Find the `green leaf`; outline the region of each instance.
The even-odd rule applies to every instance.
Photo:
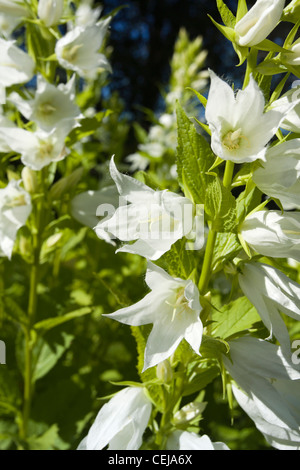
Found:
[[[57,326],[74,319],[77,318],[81,317],[88,314],[92,312],[92,309],[89,307],[86,307],[70,312],[58,317],[54,317],[35,323],[34,328],[37,330],[47,331]]]
[[[239,59],[239,63],[238,66],[240,66],[244,63],[248,56],[249,52],[249,48],[244,46],[240,46],[240,45],[234,42],[233,41],[233,46],[235,51],[237,54]]]
[[[205,109],[206,108],[207,102],[207,98],[204,97],[204,96],[194,89],[190,87],[187,88],[187,89],[192,91],[196,96],[199,100],[202,105],[203,105]]]
[[[59,436],[59,430],[57,424],[54,424],[42,434],[37,436],[30,436],[27,441],[29,445],[29,450],[55,450],[57,449],[64,450],[68,448],[69,444],[64,443]]]
[[[179,277],[183,279],[188,279],[195,267],[196,260],[195,251],[187,250],[186,243],[187,243],[186,239],[181,239],[172,245],[170,250],[161,257],[158,264],[162,264],[162,267],[166,268],[169,273],[174,277]]]
[[[220,370],[218,366],[213,364],[201,361],[195,366],[192,362],[188,366],[188,380],[184,388],[183,396],[187,396],[198,392],[206,387],[210,383],[220,374]],[[192,369],[190,375],[189,373],[189,369]]]
[[[241,250],[241,246],[237,235],[233,233],[218,233],[216,239],[214,248],[212,265],[215,267],[218,263],[222,263],[230,261],[238,255]]]
[[[235,40],[236,33],[235,33],[234,29],[231,28],[226,26],[221,25],[214,20],[210,15],[208,15],[211,20],[217,28],[229,41],[234,42]]]
[[[269,59],[262,62],[255,68],[255,72],[259,73],[263,75],[273,75],[281,73],[286,73],[287,71],[286,67],[280,63],[277,59]]]
[[[34,382],[43,377],[51,370],[66,351],[71,345],[74,336],[64,332],[50,331],[42,338],[38,338],[32,348],[32,381]],[[24,358],[24,353],[25,347],[23,334],[18,336],[16,346],[16,351],[18,366],[21,372],[23,373],[25,369]]]
[[[233,232],[236,228],[237,224],[236,215],[236,202],[234,197],[228,188],[225,188],[218,177],[216,177],[206,186],[205,211],[212,223],[212,228],[218,232]]]
[[[223,340],[218,338],[214,338],[204,335],[203,335],[200,349],[200,353],[203,357],[208,358],[220,359],[221,358],[223,354],[228,354],[229,350],[230,349],[228,344]]]
[[[256,45],[251,47],[259,50],[266,51],[271,52],[269,51],[276,52],[288,52],[288,50],[278,45],[270,40],[266,39]]]
[[[227,339],[233,335],[243,332],[252,328],[254,324],[261,321],[261,320],[255,308],[246,297],[241,297],[222,307],[220,312],[214,310],[212,314],[212,318],[215,323],[213,323],[212,334],[215,336]]]
[[[222,19],[226,27],[234,28],[236,23],[236,19],[235,17],[230,10],[224,3],[223,0],[217,0],[217,6]]]
[[[182,186],[186,185],[189,193],[192,197],[195,204],[205,204],[206,187],[208,183],[213,177],[205,174],[214,163],[215,157],[211,150],[210,146],[203,136],[197,133],[194,125],[186,115],[180,104],[178,102],[177,107],[178,137],[177,162],[177,169],[179,181]]]
[[[240,21],[243,17],[247,14],[248,10],[247,4],[246,0],[239,0],[238,3],[236,19],[236,22]]]

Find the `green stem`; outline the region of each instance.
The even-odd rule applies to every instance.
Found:
[[[203,264],[200,278],[199,283],[199,290],[201,295],[205,295],[207,291],[209,279],[210,279],[212,264],[214,247],[216,239],[217,233],[216,231],[212,230],[210,230],[208,235],[207,244],[205,252]]]
[[[234,167],[234,162],[228,160],[227,162],[226,160],[225,173],[224,171],[223,183],[224,187],[229,188],[231,185],[233,175]]]
[[[25,353],[24,376],[23,417],[20,431],[20,435],[23,440],[25,440],[28,434],[28,425],[30,417],[33,390],[32,371],[33,373],[32,364],[32,352],[34,344],[32,333],[32,329],[35,322],[37,308],[38,292],[37,294],[39,265],[41,244],[40,222],[42,210],[42,202],[38,202],[36,208],[36,224],[33,230],[33,261],[31,266],[30,275],[29,297],[27,315],[28,313],[28,324],[25,333]]]
[[[247,66],[245,75],[244,80],[243,89],[245,89],[249,83],[250,79],[250,76],[253,72],[256,67],[257,63],[257,60],[258,50],[252,48],[249,53],[247,61]]]

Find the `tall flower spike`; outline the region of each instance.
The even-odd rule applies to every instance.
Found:
[[[230,359],[224,357],[224,365],[239,387],[233,386],[233,391],[236,399],[239,404],[254,422],[259,431],[263,433],[267,441],[275,448],[285,450],[300,450],[300,408],[299,404],[300,386],[300,369],[286,359],[281,348],[264,340],[252,337],[243,337],[229,342],[230,350]]]
[[[272,335],[278,340],[286,354],[290,355],[291,351],[289,334],[285,324],[279,312],[282,312],[296,320],[300,320],[300,285],[290,279],[280,271],[268,265],[254,262],[244,264],[242,272],[239,276],[239,284],[244,293],[257,310],[263,322]]]
[[[162,269],[151,263],[149,263],[146,275],[146,282],[152,291],[141,300],[132,306],[121,309],[114,313],[105,316],[113,319],[128,325],[138,326],[152,323],[153,327],[146,344],[143,370],[156,365],[171,356],[175,351],[177,347],[184,338],[190,345],[194,351],[198,354],[202,338],[203,326],[199,316],[202,309],[199,300],[199,292],[195,284],[190,280],[183,280],[179,278],[173,278]]]
[[[206,117],[211,133],[211,143],[212,149],[217,156],[225,160],[229,160],[236,163],[252,162],[258,159],[265,160],[265,155],[267,150],[266,146],[278,129],[285,113],[272,110],[264,114],[265,101],[263,94],[252,76],[248,85],[244,90],[239,90],[236,95],[231,87],[217,76],[214,72],[210,71],[211,82],[206,109]]]
[[[116,252],[126,252],[138,254],[152,260],[156,260],[171,248],[171,245],[184,236],[189,237],[195,230],[196,243],[198,249],[204,240],[203,230],[196,213],[196,208],[190,200],[177,194],[167,191],[155,191],[134,178],[122,174],[118,171],[112,157],[110,165],[110,172],[120,194],[128,204],[118,207],[112,217],[98,224],[95,229],[102,239],[103,230],[122,241],[134,241],[134,243],[124,245]]]
[[[107,403],[102,407],[97,416],[87,435],[80,443],[78,450],[100,450],[108,445],[108,450],[137,450],[141,447],[143,434],[148,424],[150,417],[152,408],[152,404],[146,396],[142,387],[128,387],[119,392]]]
[[[291,258],[300,261],[300,213],[292,213],[286,212],[283,214],[279,211],[271,211],[264,210],[255,213],[247,217],[240,228],[241,235],[248,245],[258,253],[267,256],[279,258]]]

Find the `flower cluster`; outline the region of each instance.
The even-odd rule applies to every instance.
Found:
[[[165,112],[158,117],[148,134],[137,124],[134,129],[140,137],[137,152],[121,159],[117,152],[95,156],[103,141],[94,146],[93,138],[111,124],[110,141],[117,141],[119,136],[112,109],[96,112],[97,94],[112,70],[105,46],[113,15],[101,17],[101,7],[93,8],[91,2],[52,0],[15,1],[0,0],[0,151],[3,157],[0,178],[0,271],[15,261],[17,283],[12,287],[1,283],[0,315],[5,309],[18,327],[16,354],[24,383],[21,399],[17,382],[16,400],[1,395],[1,407],[14,416],[11,433],[19,448],[40,448],[48,438],[52,449],[64,446],[56,425],[36,436],[43,424],[32,426],[31,413],[36,381],[45,376],[59,360],[78,333],[86,329],[94,347],[92,365],[81,366],[81,375],[74,375],[73,365],[69,387],[80,387],[95,365],[95,352],[104,341],[106,324],[114,336],[120,326],[125,336],[128,328],[136,340],[138,380],[120,380],[121,391],[111,394],[88,429],[93,412],[76,421],[78,450],[165,450],[229,450],[231,442],[208,418],[217,403],[208,386],[221,385],[237,435],[243,411],[248,414],[267,443],[277,449],[300,449],[300,368],[291,351],[299,334],[300,304],[300,160],[299,156],[300,84],[299,38],[299,0],[294,0],[285,8],[285,0],[258,0],[249,11],[245,0],[239,0],[235,16],[222,0],[216,2],[224,25],[212,20],[222,34],[231,42],[241,64],[247,63],[242,89],[237,90],[211,70],[202,71],[206,55],[201,38],[191,41],[182,29],[175,47]],[[104,278],[109,275],[118,288],[134,263],[143,294],[131,290],[127,297]],[[55,337],[47,332],[92,312],[94,324],[87,329],[82,321],[73,335],[61,330]],[[285,41],[280,46],[269,38],[281,20],[293,24]],[[98,290],[98,280],[109,292],[108,300],[96,308],[103,291],[93,298],[79,286],[91,283]],[[12,34],[22,24],[29,51],[24,51]],[[101,187],[88,190],[92,172],[102,174]],[[68,276],[70,270],[81,271],[65,288],[59,287]],[[115,259],[126,260],[121,268],[109,258],[112,252]],[[21,270],[25,270],[28,293],[22,283]],[[69,366],[76,355],[69,355],[62,367]],[[19,297],[21,306],[13,299],[7,300],[8,294]],[[270,80],[278,74],[285,74],[281,80]],[[108,370],[108,383],[116,371]],[[52,292],[61,297],[55,305]],[[78,230],[75,220],[86,226]],[[48,314],[56,304],[55,316]],[[207,98],[202,94],[209,83]],[[15,378],[8,373],[8,383]],[[94,271],[86,280],[87,271]]]
[[[178,138],[177,175],[184,196],[152,188],[131,177],[119,173],[112,159],[110,167],[111,176],[124,203],[94,229],[99,237],[115,238],[126,243],[117,249],[156,261],[157,265],[149,262],[145,280],[151,291],[136,304],[122,308],[106,317],[137,328],[152,323],[152,329],[145,337],[141,374],[157,365],[157,376],[170,383],[184,344],[188,345],[196,363],[205,360],[208,346],[213,347],[215,356],[227,371],[225,375],[237,401],[252,419],[271,445],[280,449],[299,448],[299,406],[294,407],[296,396],[299,391],[299,370],[291,362],[291,338],[281,312],[298,322],[300,313],[300,285],[273,265],[274,259],[299,261],[300,220],[298,212],[288,212],[282,208],[299,208],[299,139],[293,133],[299,130],[299,101],[295,88],[280,97],[282,86],[276,88],[268,104],[261,86],[269,58],[257,65],[257,50],[265,50],[279,54],[277,61],[298,76],[298,41],[292,43],[297,30],[297,24],[282,48],[267,39],[284,14],[284,1],[258,0],[248,12],[244,1],[239,1],[236,19],[222,1],[218,3],[224,26],[215,23],[223,34],[232,41],[241,63],[247,60],[247,69],[243,89],[236,91],[213,72],[209,71],[211,82],[207,100],[198,91],[197,96],[205,107],[206,123],[197,122],[211,137],[210,150],[181,108],[177,109]],[[150,412],[141,388],[123,389],[102,408],[81,448],[115,448],[116,437],[123,448],[139,448],[147,420],[142,419],[139,428],[139,438],[133,445],[128,438],[122,441],[127,426],[132,426],[131,436],[137,436],[135,414],[139,405],[141,417]],[[259,339],[234,330],[237,340],[230,341],[230,330],[220,336],[210,336],[210,319],[214,321],[214,293],[212,280],[223,263],[226,272],[237,277],[241,293],[235,302],[246,303],[256,310],[268,334]],[[191,262],[197,272],[187,270],[186,277],[173,276],[177,270],[167,265],[171,274],[162,268],[161,261],[184,237],[188,238],[197,218],[197,210],[191,211],[188,231],[184,220],[176,215],[176,207],[189,207],[203,204],[208,233],[201,269],[197,265],[198,255],[194,252]],[[224,444],[203,443],[206,438],[178,430],[175,416],[169,429],[164,421],[165,414],[171,416],[171,409],[164,405],[161,432],[165,436],[167,448],[227,448]],[[126,407],[126,414],[115,428],[114,436],[101,438],[113,415],[120,406],[122,393],[138,394],[143,400],[136,408]],[[245,186],[237,201],[232,197],[231,188]],[[229,312],[239,322],[244,311],[235,310],[234,302]],[[272,198],[282,211],[268,208],[267,204]],[[163,237],[162,220],[167,222],[169,238]],[[217,169],[224,161],[225,169],[222,181]],[[234,239],[232,252],[225,252],[230,238]],[[194,230],[197,249],[202,248],[196,238],[204,235]],[[284,137],[283,130],[290,130],[289,138]],[[143,226],[147,227],[147,237],[143,237]],[[216,256],[223,249],[221,263]],[[235,172],[235,164],[245,166]],[[115,405],[109,417],[104,414]],[[213,331],[222,331],[222,326],[216,326]],[[281,346],[270,343],[277,340]],[[172,391],[168,397],[172,404]],[[132,156],[128,159],[136,163]]]

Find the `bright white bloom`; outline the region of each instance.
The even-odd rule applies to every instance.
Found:
[[[276,132],[284,116],[284,113],[272,110],[264,114],[265,101],[263,94],[252,76],[248,85],[244,90],[239,90],[236,95],[233,90],[227,83],[216,76],[214,72],[210,71],[211,83],[206,110],[206,117],[212,134],[211,139],[211,145],[214,152],[217,156],[225,160],[229,160],[236,163],[250,162],[258,159],[265,160],[266,146]]]
[[[8,128],[4,129],[0,128],[0,140],[5,140],[10,149],[21,154],[21,160],[23,164],[34,170],[40,170],[52,162],[63,160],[68,153],[65,147],[65,142],[66,134],[63,129],[55,129],[50,133],[40,130],[33,132],[18,128]]]
[[[13,248],[18,230],[25,224],[32,208],[30,195],[22,188],[20,186],[21,181],[11,180],[7,186],[0,190],[0,248],[4,255],[11,259]]]
[[[151,414],[152,406],[142,387],[128,387],[119,392],[107,403],[102,407],[87,435],[79,445],[78,450],[100,450],[108,445],[108,450],[137,450],[141,447],[143,434],[148,424]]]
[[[39,74],[37,81],[37,88],[35,96],[32,100],[25,100],[15,93],[10,94],[10,100],[15,104],[26,119],[35,121],[38,127],[46,132],[50,132],[56,128],[64,129],[67,134],[71,129],[77,125],[77,121],[82,117],[79,107],[75,103],[75,75],[71,78],[67,84],[61,84],[56,87],[48,82]]]
[[[29,55],[14,45],[14,41],[10,41],[0,38],[0,88],[6,88],[11,86],[11,85],[28,82],[34,75],[35,64]],[[3,103],[3,90],[1,96],[1,100]]]
[[[55,51],[58,61],[63,68],[70,70],[72,70],[82,77],[87,79],[96,80],[99,70],[104,69],[111,71],[111,68],[105,55],[98,52],[101,46],[109,25],[111,18],[98,22],[94,25],[87,27],[83,27],[77,26],[56,42]]]
[[[38,9],[38,16],[44,23],[48,28],[59,23],[61,17],[63,13],[64,4],[64,0],[39,0]]]
[[[262,163],[262,167],[254,171],[253,176],[253,180],[261,191],[271,197],[278,198],[285,209],[300,208],[300,139],[293,139],[268,149],[266,156],[266,161]]]
[[[240,46],[255,46],[264,40],[276,27],[282,15],[285,4],[285,0],[258,0],[255,4],[241,20],[235,25],[236,41]]]
[[[290,338],[285,324],[280,314],[282,312],[296,320],[300,320],[300,285],[290,279],[280,271],[268,265],[254,262],[244,264],[242,272],[239,276],[239,284],[244,293],[257,310],[263,322],[272,335],[277,339],[286,353],[290,355]]]
[[[201,215],[197,214],[195,206],[189,199],[168,191],[155,191],[134,178],[121,174],[117,169],[112,158],[110,164],[110,173],[117,186],[119,193],[129,204],[118,207],[111,218],[99,223],[95,229],[97,233],[104,230],[120,240],[125,241],[136,241],[132,244],[123,245],[118,251],[138,254],[152,260],[156,260],[170,249],[171,245],[184,236],[189,237],[193,236],[196,240],[195,248],[199,249],[204,243],[204,228],[201,222]]]
[[[74,197],[71,203],[71,211],[74,218],[82,224],[94,228],[99,222],[99,217],[107,216],[108,217],[114,214],[116,208],[123,202],[120,198],[117,190],[115,186],[108,186],[95,191],[91,190],[79,194]],[[97,232],[98,237],[115,246],[115,242],[111,238],[108,232],[99,228],[98,227]],[[102,211],[101,213],[98,209],[100,205]]]
[[[292,213],[286,212],[283,214],[279,211],[269,211],[265,210],[254,213],[246,218],[240,228],[241,235],[246,242],[253,250],[262,255],[279,258],[291,258],[300,261],[300,213]]]
[[[186,431],[178,431],[173,432],[169,437],[167,441],[167,450],[230,450],[227,445],[221,442],[212,442],[207,435],[200,436],[195,433]]]
[[[84,28],[87,27],[95,25],[97,22],[102,10],[102,7],[98,7],[94,9],[92,9],[91,4],[92,4],[92,0],[83,0],[78,7],[76,11],[75,18],[75,22],[76,26],[79,26]]]
[[[173,278],[162,269],[151,263],[149,263],[146,275],[146,282],[151,290],[142,300],[132,306],[121,309],[114,313],[107,315],[107,317],[129,325],[138,326],[152,323],[153,327],[146,344],[144,362],[144,370],[154,366],[171,356],[175,351],[177,347],[184,338],[190,345],[194,351],[198,354],[202,338],[203,326],[199,316],[202,309],[199,300],[199,292],[195,284],[190,280],[183,280],[179,278]]]
[[[286,113],[283,121],[281,122],[280,127],[288,131],[292,132],[299,133],[300,125],[300,81],[295,81],[292,86],[292,88],[285,93],[282,97],[275,101],[271,104],[270,109],[284,113]]]
[[[300,390],[300,369],[286,359],[280,347],[263,340],[252,337],[243,337],[229,342],[230,348],[230,360],[224,357],[224,363],[231,376],[242,390],[235,386],[232,389],[239,404],[254,422],[259,431],[263,433],[270,445],[280,450],[300,450],[300,406],[299,402]]]

